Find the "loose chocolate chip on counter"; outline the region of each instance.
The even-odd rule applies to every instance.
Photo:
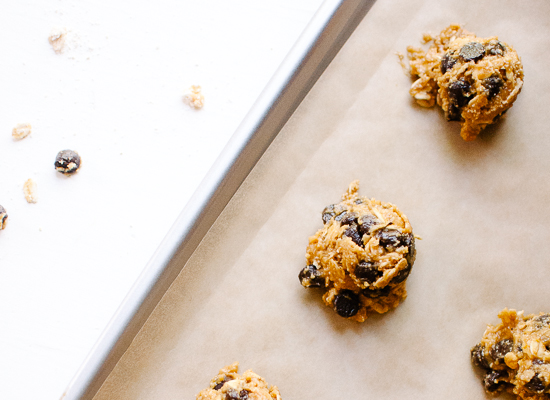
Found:
[[[487,370],[491,369],[488,361],[485,356],[485,347],[480,343],[479,343],[471,349],[471,359],[474,365],[483,369]]]
[[[379,224],[379,220],[374,215],[370,214],[364,214],[359,220],[358,229],[361,234],[370,234],[372,226]]]
[[[354,225],[350,225],[344,232],[343,235],[351,238],[354,243],[358,246],[360,247],[364,247],[363,241],[362,240],[362,236],[358,231],[357,225],[353,224]]]
[[[547,385],[538,373],[536,373],[530,381],[525,384],[525,388],[531,391],[536,393],[540,393],[544,391]]]
[[[349,290],[343,290],[335,296],[334,303],[335,311],[341,316],[347,318],[352,317],[358,313],[360,306],[360,300],[358,295],[353,292]]]
[[[328,223],[329,222],[331,218],[336,218],[335,219],[341,214],[346,211],[345,208],[338,204],[332,204],[324,208],[322,215],[322,219],[324,224]]]
[[[6,228],[7,223],[8,215],[6,211],[3,206],[0,205],[0,230],[2,230]]]
[[[481,59],[485,54],[485,47],[481,43],[477,42],[469,42],[462,47],[459,54],[465,61],[477,61]]]
[[[488,90],[489,93],[487,97],[489,101],[490,100],[496,96],[499,92],[501,87],[502,87],[503,82],[501,78],[497,76],[491,76],[491,77],[484,79],[482,83],[484,87]]]
[[[357,278],[362,281],[371,284],[375,283],[383,274],[383,272],[378,270],[374,263],[365,261],[361,261],[356,267],[354,273]]]
[[[305,267],[300,271],[299,276],[300,283],[306,288],[311,287],[325,287],[325,281],[317,267],[312,264]]]
[[[62,150],[57,154],[54,165],[56,170],[64,174],[72,174],[76,172],[79,168],[81,163],[81,159],[79,155],[75,151],[71,150]]]
[[[503,56],[505,53],[506,49],[505,47],[500,41],[496,40],[492,40],[486,44],[486,54],[489,55],[496,55]]]
[[[496,364],[500,364],[504,363],[504,358],[507,353],[513,351],[513,341],[509,339],[504,339],[494,344],[490,351],[490,355]]]
[[[370,287],[363,289],[362,288],[361,294],[366,297],[369,298],[376,298],[388,296],[391,290],[391,286],[386,286],[383,288],[377,288],[371,289]]]
[[[505,383],[504,378],[508,377],[508,373],[504,370],[494,370],[488,373],[487,373],[484,379],[484,383],[485,389],[489,392],[496,392],[500,388],[503,383]]]
[[[453,68],[453,67],[456,63],[456,59],[452,58],[447,52],[442,58],[441,63],[441,73],[444,74],[449,70]]]

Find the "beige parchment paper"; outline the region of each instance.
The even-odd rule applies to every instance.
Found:
[[[498,0],[447,1],[431,0],[379,0],[301,105],[209,233],[97,395],[96,400],[193,400],[222,366],[239,360],[242,371],[252,369],[280,388],[284,400],[375,399],[486,399],[480,378],[471,365],[468,351],[481,337],[487,323],[498,323],[497,313],[505,307],[520,309],[527,313],[550,312],[550,130],[550,2]],[[417,242],[417,259],[408,281],[408,299],[393,312],[369,318],[364,324],[347,321],[322,304],[320,291],[303,289],[298,280],[309,236],[321,227],[321,212],[326,205],[337,202],[349,183],[355,179],[361,180],[361,194],[396,204],[409,218],[415,232],[424,239]],[[513,45],[524,63],[525,85],[516,103],[501,122],[488,128],[475,142],[464,142],[459,135],[459,124],[446,122],[441,110],[417,107],[407,92],[412,81],[403,72],[394,53],[419,44],[424,32],[436,33],[451,23],[460,23],[480,37],[497,35],[502,40]]]

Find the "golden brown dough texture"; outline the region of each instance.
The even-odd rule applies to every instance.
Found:
[[[326,305],[333,307],[340,316],[361,322],[374,313],[384,313],[396,307],[406,296],[406,281],[415,259],[415,241],[411,226],[406,216],[394,205],[358,196],[359,182],[354,180],[350,185],[341,202],[327,206],[322,213],[324,225],[310,240],[306,252],[306,265],[299,274],[300,283],[305,287],[319,287],[327,289],[322,299]]]
[[[488,325],[481,341],[471,349],[472,362],[485,371],[484,385],[487,392],[494,393],[504,389],[511,393],[516,394],[519,399],[530,400],[550,400],[550,315],[543,313],[524,316],[523,312],[505,308],[498,315],[502,322],[496,326]]]
[[[432,42],[427,52],[419,48],[409,46],[407,49],[411,74],[415,80],[410,89],[411,96],[423,107],[431,107],[436,103],[443,108],[448,121],[461,121],[461,135],[464,140],[471,141],[489,124],[496,122],[514,103],[523,85],[523,69],[521,61],[513,47],[498,40],[498,37],[480,38],[456,25],[451,25],[434,37],[425,34],[425,43]]]
[[[210,388],[203,390],[196,396],[196,400],[282,400],[277,387],[268,385],[264,379],[250,370],[248,370],[241,375],[238,374],[238,361],[221,369],[216,377],[213,378],[210,383]]]

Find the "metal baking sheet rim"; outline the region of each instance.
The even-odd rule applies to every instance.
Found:
[[[62,400],[88,400],[93,398],[135,337],[168,288],[181,271],[212,225],[281,129],[371,7],[375,0],[325,0],[236,131],[150,260],[61,397]]]

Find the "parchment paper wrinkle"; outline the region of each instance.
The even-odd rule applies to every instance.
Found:
[[[531,313],[550,312],[547,247],[550,242],[550,168],[548,122],[550,99],[550,52],[550,2],[543,0],[524,2],[504,0],[468,1],[412,0],[379,0],[289,121],[200,246],[98,394],[96,400],[146,400],[193,399],[221,367],[238,360],[243,370],[251,369],[279,388],[284,400],[364,398],[402,399],[486,399],[480,379],[469,361],[469,349],[480,340],[487,323],[496,323],[497,312],[506,306]],[[319,293],[301,288],[297,276],[304,263],[307,240],[321,225],[321,212],[326,205],[337,202],[349,182],[359,178],[363,195],[394,203],[408,216],[415,233],[424,239],[417,242],[417,260],[407,283],[408,299],[394,311],[359,324],[345,320],[322,304]],[[475,142],[464,142],[459,136],[459,123],[447,123],[441,110],[419,108],[407,93],[412,81],[403,74],[395,53],[420,42],[423,32],[436,33],[451,23],[460,23],[480,37],[495,35],[514,46],[524,63],[525,85],[515,104],[502,121],[486,129]]]

